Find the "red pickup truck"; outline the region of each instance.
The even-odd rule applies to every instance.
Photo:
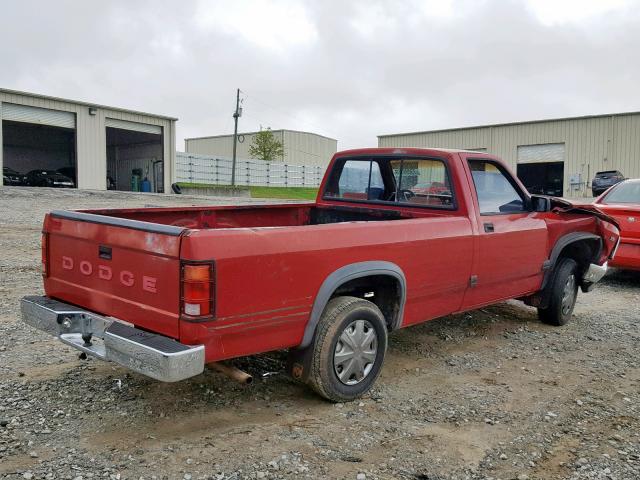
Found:
[[[516,298],[537,307],[542,321],[559,326],[570,320],[579,288],[587,292],[603,276],[620,240],[616,222],[592,206],[575,206],[559,199],[530,195],[500,159],[483,153],[438,149],[384,148],[343,151],[333,157],[315,203],[249,206],[53,211],[45,217],[42,236],[42,270],[46,296],[22,299],[23,320],[87,354],[115,362],[162,381],[176,381],[200,374],[208,363],[275,350],[289,349],[289,372],[332,401],[353,400],[370,389],[382,368],[389,332],[442,316]]]

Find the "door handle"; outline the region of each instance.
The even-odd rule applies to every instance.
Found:
[[[495,232],[493,223],[484,223],[484,231],[487,233],[491,233]]]

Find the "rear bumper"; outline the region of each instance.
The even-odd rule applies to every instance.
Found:
[[[119,364],[137,372],[164,382],[175,382],[200,374],[204,371],[205,350],[203,345],[187,346],[167,337],[142,330],[120,321],[110,318],[42,296],[27,296],[21,300],[22,321],[37,329],[58,337],[60,341],[92,356]]]

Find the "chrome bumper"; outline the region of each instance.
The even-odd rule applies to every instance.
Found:
[[[164,382],[175,382],[203,373],[205,355],[204,346],[187,346],[167,337],[138,329],[123,322],[109,318],[42,296],[29,296],[22,299],[21,308],[23,321],[33,327],[57,337],[64,343],[88,354],[103,360],[115,362],[139,373]]]
[[[608,264],[606,261],[603,265],[591,264],[585,273],[582,280],[583,285],[583,289],[589,290],[598,282],[604,277],[608,269]]]

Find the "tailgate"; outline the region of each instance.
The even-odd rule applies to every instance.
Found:
[[[143,328],[175,338],[179,338],[180,263],[179,256],[181,236],[185,228],[73,211],[54,211],[46,217],[44,227],[47,244],[47,275],[44,280],[45,291],[48,296],[109,316],[126,321]]]

